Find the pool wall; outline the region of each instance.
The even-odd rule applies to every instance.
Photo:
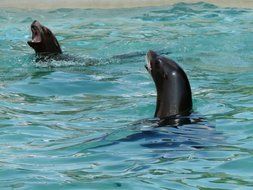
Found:
[[[169,5],[181,2],[190,3],[195,3],[200,1],[198,0],[43,0],[43,2],[40,0],[0,0],[0,7],[11,8],[34,9],[45,9],[68,8],[98,8],[102,9],[115,8],[126,8],[135,7],[156,6]],[[219,6],[226,7],[234,7],[249,8],[253,8],[253,1],[251,0],[204,0],[204,2],[215,4]]]

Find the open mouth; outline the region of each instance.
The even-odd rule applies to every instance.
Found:
[[[37,23],[36,22],[31,25],[32,39],[28,42],[31,43],[40,43],[42,41],[40,29],[39,30],[38,26],[36,26]]]
[[[32,34],[32,38],[31,42],[36,43],[42,42],[41,41],[41,37],[39,29],[35,26],[32,26],[31,28]]]

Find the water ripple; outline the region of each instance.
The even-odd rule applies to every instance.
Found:
[[[249,9],[222,8],[206,3],[198,3],[190,4],[180,3],[173,6],[106,10],[61,9],[53,10],[29,10],[1,9],[0,14],[0,93],[0,167],[0,189],[169,189],[252,189],[252,138],[253,102],[252,91],[253,62],[252,19],[253,11]],[[152,118],[155,107],[156,95],[153,81],[144,68],[145,60],[145,51],[152,49],[177,61],[185,70],[191,82],[195,112],[189,119],[189,124],[176,127],[153,128],[156,120]],[[37,62],[34,53],[26,43],[30,36],[30,23],[36,19],[49,27],[57,36],[65,55],[75,57],[70,61],[59,61]]]

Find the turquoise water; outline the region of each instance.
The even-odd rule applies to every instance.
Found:
[[[180,4],[168,7],[108,10],[91,10],[61,9],[48,11],[0,9],[0,119],[0,189],[137,189],[253,189],[253,183],[253,76],[253,9],[220,8],[206,3]],[[152,79],[144,68],[145,60],[143,53],[150,49],[156,50],[177,61],[186,70],[192,87],[195,116],[206,118],[203,122],[181,126],[177,128],[167,127],[156,129],[152,128],[152,118],[154,113],[156,93]],[[55,61],[45,63],[35,62],[34,52],[25,42],[30,39],[31,33],[29,27],[34,18],[49,27],[57,36],[64,52],[82,58],[96,58],[100,61],[89,65],[83,62]]]

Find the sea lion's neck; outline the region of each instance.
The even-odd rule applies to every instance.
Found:
[[[155,117],[162,118],[164,118],[172,116],[185,115],[189,115],[192,109],[192,105],[191,90],[188,82],[187,84],[183,83],[179,84],[177,80],[163,80],[162,82],[156,83],[157,95],[157,101],[156,108]]]
[[[171,115],[175,115],[177,111],[176,110],[172,110],[171,107],[172,106],[170,101],[169,100],[169,94],[170,96],[169,89],[168,84],[167,84],[163,82],[163,83],[156,84],[157,96],[157,101],[156,106],[155,117],[162,118],[167,117]]]

